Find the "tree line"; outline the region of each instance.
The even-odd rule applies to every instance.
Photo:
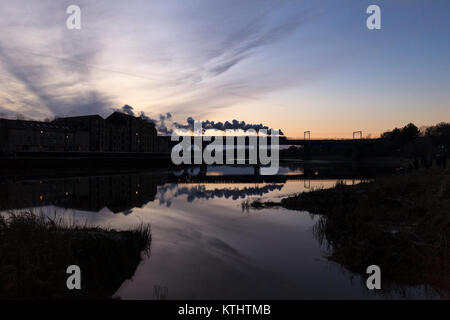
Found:
[[[396,145],[404,145],[414,141],[420,138],[425,138],[430,144],[448,147],[450,146],[450,123],[442,122],[433,126],[427,127],[421,130],[414,124],[410,123],[401,128],[396,128],[391,131],[387,131],[381,134],[381,138]]]

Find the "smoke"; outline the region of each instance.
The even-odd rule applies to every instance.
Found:
[[[120,110],[117,110],[123,113],[131,116],[135,116],[133,109],[133,107],[128,105],[124,105]]]
[[[170,112],[168,112],[164,114],[159,114],[159,119],[152,119],[152,118],[148,116],[142,111],[139,116],[146,121],[154,123],[158,133],[165,135],[171,135],[173,131],[169,126],[171,125],[172,120],[172,116]]]
[[[156,120],[152,118],[142,111],[137,115],[134,111],[134,107],[126,105],[119,109],[114,110],[128,115],[137,116],[148,122],[154,123],[158,133],[165,135],[171,135],[175,129],[181,129],[194,131],[195,118],[191,117],[186,118],[186,123],[180,123],[172,120],[172,114],[168,112],[164,114],[160,114]],[[202,121],[202,126],[203,130],[220,130],[218,131],[233,130],[237,131],[240,130],[246,131],[252,129],[258,132],[261,130],[265,130],[269,131],[274,129],[262,124],[252,124],[234,119],[234,120],[222,122],[218,122],[207,120]],[[279,129],[279,134],[284,135],[281,129]]]
[[[230,130],[241,130],[246,131],[252,129],[256,131],[265,130],[269,131],[274,129],[262,124],[252,124],[241,121],[234,119],[232,121],[218,122],[208,120],[202,121],[202,126],[203,130],[217,130],[221,131]],[[186,124],[182,124],[175,122],[174,123],[175,128],[189,130],[194,131],[194,126],[195,120],[191,117],[187,117]],[[279,131],[280,135],[284,135],[280,129]]]
[[[232,200],[244,199],[249,196],[262,196],[273,191],[277,191],[282,190],[284,184],[270,184],[259,187],[244,187],[243,189],[235,188],[216,188],[208,191],[205,186],[181,187],[176,184],[172,184],[158,187],[158,194],[159,204],[161,205],[166,204],[169,208],[173,199],[185,195],[187,196],[187,201],[192,202],[199,199],[204,199],[208,200],[217,198],[234,199]]]

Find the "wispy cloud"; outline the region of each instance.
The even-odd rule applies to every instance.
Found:
[[[206,61],[206,69],[207,73],[213,76],[217,76],[229,70],[245,59],[257,54],[258,50],[267,45],[273,45],[277,42],[287,37],[297,30],[307,19],[307,12],[295,13],[285,17],[280,21],[274,24],[270,25],[270,15],[278,8],[272,8],[257,16],[247,24],[242,26],[237,30],[228,35],[214,51],[216,53],[210,59]]]
[[[5,87],[0,92],[0,99],[8,102],[8,110],[15,110],[30,116],[38,114],[43,115],[59,115],[93,113],[99,113],[104,114],[111,106],[112,101],[109,94],[95,89],[95,80],[89,64],[94,63],[101,50],[100,44],[87,38],[69,32],[62,23],[53,19],[55,15],[55,8],[53,4],[44,2],[39,6],[31,4],[36,13],[27,15],[20,24],[20,14],[2,17],[2,30],[6,30],[3,24],[11,26],[0,40],[0,66],[5,82]],[[10,7],[4,9],[20,12],[20,7]],[[63,12],[64,6],[60,5],[57,12]]]
[[[156,19],[143,19],[140,11],[148,12],[149,2],[136,1],[136,7],[124,9],[123,3],[115,2],[101,2],[105,6],[101,10],[90,2],[82,1],[82,13],[84,18],[81,32],[73,32],[65,29],[65,4],[56,4],[51,1],[42,1],[39,5],[35,3],[24,19],[13,18],[20,12],[20,4],[2,4],[2,9],[14,13],[2,19],[0,27],[9,32],[0,39],[0,77],[6,84],[0,91],[0,104],[6,112],[15,111],[33,117],[98,113],[103,115],[119,105],[138,102],[140,111],[165,115],[169,110],[181,120],[190,116],[198,118],[206,117],[212,113],[237,105],[240,101],[257,100],[269,92],[298,83],[300,77],[292,72],[275,74],[270,70],[259,70],[247,67],[249,63],[268,48],[293,35],[309,19],[307,11],[286,9],[284,1],[277,5],[258,2],[246,4],[247,10],[243,15],[240,4],[222,14],[223,9],[228,7],[228,2],[215,6],[206,2],[199,5],[209,8],[200,24],[205,27],[195,29],[198,33],[191,36],[201,40],[198,46],[182,35],[192,22],[187,16],[177,21],[178,9],[176,3],[167,4],[162,11],[169,16],[163,21]],[[164,31],[177,30],[182,36],[174,39],[165,38]],[[160,33],[129,32],[132,24],[137,29],[149,30],[162,29]],[[222,19],[220,27],[214,20],[214,13],[231,19]],[[87,20],[100,13],[109,19]],[[110,22],[117,20],[124,25],[123,31]],[[214,33],[209,33],[203,29],[214,25]],[[130,91],[132,101],[124,101],[125,97],[130,97]],[[157,118],[160,123],[165,119]]]

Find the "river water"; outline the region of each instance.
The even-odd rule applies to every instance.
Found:
[[[310,213],[273,208],[260,210],[248,209],[244,203],[255,199],[276,200],[284,196],[319,188],[333,187],[338,180],[350,185],[371,177],[346,171],[336,173],[332,170],[291,166],[281,168],[279,176],[266,179],[255,174],[252,167],[217,167],[170,170],[104,173],[68,173],[64,176],[16,176],[0,183],[3,209],[38,208],[47,214],[57,213],[71,219],[119,229],[127,229],[143,223],[151,224],[152,237],[151,254],[145,257],[132,279],[125,281],[115,295],[123,299],[326,299],[432,298],[437,296],[429,287],[402,287],[394,291],[371,291],[366,288],[365,277],[349,272],[343,267],[327,259],[328,249],[326,243],[322,244],[314,237],[313,228],[319,217]]]

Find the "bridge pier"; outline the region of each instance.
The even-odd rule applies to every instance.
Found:
[[[254,174],[252,175],[256,176],[260,176],[260,170],[261,166],[259,165],[253,165]]]

